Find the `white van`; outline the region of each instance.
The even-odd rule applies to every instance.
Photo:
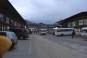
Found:
[[[42,35],[46,35],[47,34],[47,30],[45,29],[40,29],[39,34]]]
[[[87,27],[85,27],[81,29],[81,35],[83,38],[87,38]]]
[[[59,28],[55,30],[55,34],[56,36],[63,35],[61,36],[66,35],[72,35],[72,30],[73,32],[74,28]]]

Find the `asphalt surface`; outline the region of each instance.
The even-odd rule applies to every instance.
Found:
[[[51,34],[43,35],[36,34],[38,35],[34,34],[33,34],[29,36],[31,37],[29,38],[28,38],[25,40],[18,40],[18,42],[17,46],[16,46],[12,49],[10,50],[6,53],[5,54],[3,58],[87,58],[87,41],[84,40],[84,39],[77,37],[79,38],[75,37],[73,38],[70,36],[58,36],[58,37]]]

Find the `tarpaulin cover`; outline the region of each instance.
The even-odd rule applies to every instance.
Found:
[[[3,56],[5,53],[6,52],[8,51],[12,44],[11,40],[8,39],[8,38],[4,36],[0,36],[0,56]]]

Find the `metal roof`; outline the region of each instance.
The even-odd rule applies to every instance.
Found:
[[[63,20],[61,21],[66,21],[71,20],[78,17],[85,15],[87,15],[87,11],[83,12],[81,12],[74,15]]]
[[[4,11],[4,12],[9,14],[10,16],[16,20],[18,20],[23,23],[26,24],[25,20],[21,17],[21,16],[12,5],[8,0],[0,0],[0,9]]]
[[[62,22],[60,23],[62,23],[69,20],[73,20],[75,18],[85,15],[87,15],[87,11],[83,12],[81,12],[74,15],[62,20],[57,22],[58,23]]]

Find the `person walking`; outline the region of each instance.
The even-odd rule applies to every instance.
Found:
[[[74,38],[75,34],[76,34],[74,30],[72,32],[72,38]]]
[[[36,33],[37,35],[37,31],[36,29]]]
[[[37,34],[37,30],[34,30],[34,34]]]
[[[2,35],[2,37],[0,34],[0,58],[2,58],[5,53],[9,50],[12,44],[11,40],[10,40],[6,37]]]

